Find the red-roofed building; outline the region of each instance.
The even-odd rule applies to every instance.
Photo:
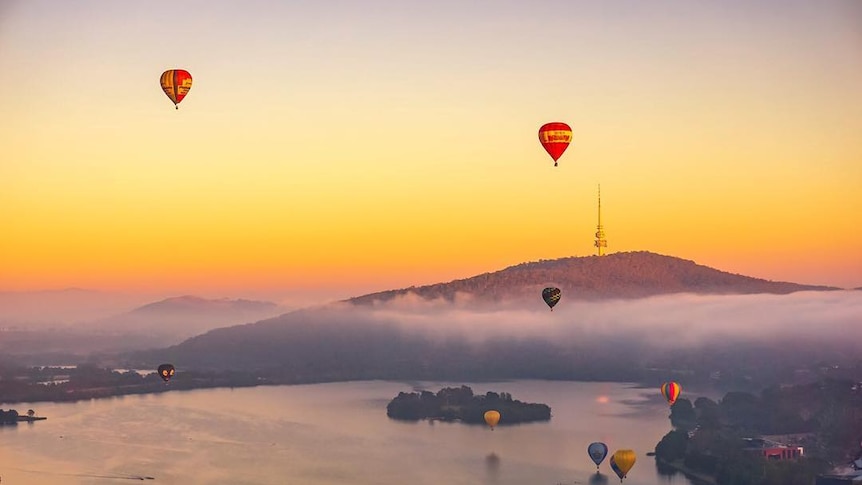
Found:
[[[780,460],[780,461],[796,459],[804,455],[804,449],[800,446],[791,446],[778,443],[760,438],[745,438],[748,445],[744,450],[750,452],[759,454],[770,460]]]

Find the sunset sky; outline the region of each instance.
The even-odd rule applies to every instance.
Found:
[[[855,0],[621,1],[529,0],[206,1],[166,2],[4,0],[0,2],[0,292],[76,287],[120,291],[192,293],[207,296],[288,295],[312,290],[340,296],[466,277],[526,261],[594,254],[597,184],[602,184],[602,205],[609,252],[647,250],[761,278],[846,287],[862,286],[862,2]],[[538,127],[549,121],[566,121],[574,130],[573,142],[556,168],[537,140]],[[195,83],[177,111],[158,85],[160,73],[173,67],[189,70]]]

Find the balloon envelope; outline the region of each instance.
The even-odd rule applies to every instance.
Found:
[[[561,289],[553,287],[549,287],[542,290],[542,298],[551,309],[557,304],[561,297]]]
[[[175,105],[178,105],[188,93],[192,85],[192,78],[189,72],[181,69],[172,69],[164,72],[160,78],[160,84],[164,92]]]
[[[163,364],[158,367],[158,373],[161,378],[165,381],[169,381],[171,377],[173,377],[175,370],[174,366],[170,364]]]
[[[620,478],[621,482],[625,475],[625,473],[621,471],[617,464],[616,465],[615,459],[612,455],[609,461],[609,464],[611,468],[617,475]]]
[[[556,166],[558,160],[566,150],[572,140],[572,130],[566,123],[558,122],[553,122],[542,125],[538,133],[539,139],[542,145],[554,161]]]
[[[484,413],[484,418],[487,424],[493,429],[497,425],[500,420],[501,416],[499,412],[495,410],[490,410]]]
[[[611,467],[621,480],[623,479],[633,466],[636,460],[636,453],[632,450],[627,449],[625,450],[619,450],[614,453],[610,460]]]
[[[589,445],[587,450],[590,457],[598,467],[607,455],[608,449],[607,445],[601,442],[594,442]]]
[[[681,392],[681,386],[677,383],[673,381],[668,381],[670,382],[663,383],[661,387],[661,392],[670,405],[673,405],[679,396]]]

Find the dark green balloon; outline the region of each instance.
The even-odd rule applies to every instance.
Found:
[[[547,287],[542,292],[542,297],[548,306],[553,310],[553,307],[557,304],[561,297],[561,289],[553,287]]]
[[[170,380],[175,373],[175,367],[171,364],[163,364],[158,367],[158,373],[161,378],[166,382]]]

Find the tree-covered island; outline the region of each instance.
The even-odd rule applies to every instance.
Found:
[[[445,421],[459,421],[470,424],[485,424],[484,413],[490,410],[498,410],[501,415],[499,425],[515,424],[551,420],[551,407],[540,403],[526,403],[513,399],[510,393],[487,392],[483,395],[474,395],[472,389],[466,385],[458,388],[444,388],[436,393],[425,391],[418,393],[406,393],[402,392],[387,405],[387,416],[393,419],[415,421],[426,419],[435,419]]]

